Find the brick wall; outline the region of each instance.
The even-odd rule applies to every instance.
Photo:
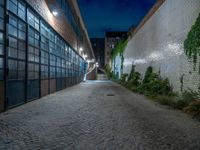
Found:
[[[26,0],[45,20],[52,26],[52,28],[60,34],[76,51],[77,47],[77,40],[76,35],[73,30],[69,23],[68,23],[67,19],[64,14],[63,14],[61,9],[60,9],[58,5],[56,7],[55,2],[57,0]],[[53,16],[49,8],[50,5],[54,5],[59,11],[59,15],[55,17],[56,16]]]
[[[196,90],[200,85],[200,77],[197,71],[193,71],[193,64],[188,61],[187,57],[184,52],[183,45],[185,39],[192,25],[194,24],[197,17],[200,12],[200,0],[167,0],[158,8],[154,7],[157,11],[151,10],[153,13],[149,15],[151,15],[134,34],[130,38],[127,46],[124,53],[125,60],[124,61],[124,73],[129,73],[131,69],[132,64],[136,64],[136,70],[143,74],[148,66],[152,66],[158,73],[159,70],[162,77],[168,77],[173,86],[175,91],[180,91],[181,84],[180,81],[180,77],[183,76],[183,88],[185,89],[190,88]]]

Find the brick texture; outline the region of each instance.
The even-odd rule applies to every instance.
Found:
[[[198,71],[193,71],[193,63],[190,63],[187,58],[184,51],[183,44],[185,40],[187,35],[195,21],[200,11],[200,0],[194,0],[190,1],[186,0],[166,0],[158,9],[156,4],[154,8],[158,11],[151,13],[151,17],[146,20],[135,34],[130,38],[127,46],[124,53],[125,60],[124,61],[124,73],[129,73],[131,69],[132,64],[136,64],[136,70],[144,75],[145,71],[148,66],[152,66],[155,70],[160,73],[163,78],[167,77],[170,81],[173,86],[175,91],[180,91],[181,85],[180,79],[183,75],[183,89],[185,90],[189,88],[197,90],[200,84],[200,79]]]

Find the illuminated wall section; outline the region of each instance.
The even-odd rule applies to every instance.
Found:
[[[180,77],[183,76],[183,88],[185,89],[189,88],[196,89],[200,86],[200,77],[198,71],[193,71],[193,64],[188,61],[183,48],[183,44],[189,31],[194,23],[197,17],[200,12],[200,0],[166,0],[147,22],[143,25],[135,35],[129,41],[124,53],[124,73],[130,73],[132,64],[136,65],[136,70],[144,75],[145,71],[148,66],[152,66],[156,72],[160,71],[161,77],[168,77],[173,86],[175,91],[180,91],[181,84],[180,81]]]

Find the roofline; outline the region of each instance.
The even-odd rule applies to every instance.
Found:
[[[80,9],[78,5],[77,0],[72,0],[72,2],[74,5],[75,10],[77,11],[79,18],[80,16],[79,20],[80,18],[80,23],[86,36],[87,41],[89,45],[90,50],[93,58],[95,58],[94,52],[91,44],[90,39],[88,34],[87,29],[84,23],[82,16],[80,12]]]
[[[157,0],[157,1],[150,10],[147,14],[142,20],[136,28],[132,28],[128,33],[128,37],[131,38],[142,28],[145,24],[155,13],[156,11],[157,13],[157,11],[166,0]]]

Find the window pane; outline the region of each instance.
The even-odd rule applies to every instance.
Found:
[[[3,55],[4,53],[3,45],[0,44],[0,55]]]
[[[28,54],[28,60],[30,61],[34,61],[35,59],[34,60],[34,55],[32,54]]]
[[[9,25],[8,32],[9,34],[14,36],[17,37],[17,28],[16,28],[11,25]]]
[[[0,5],[4,5],[4,0],[1,0],[0,3]]]
[[[3,59],[4,58],[0,58],[0,68],[4,68]]]
[[[25,63],[21,61],[19,61],[18,64],[18,79],[24,79],[25,77]]]
[[[18,58],[24,60],[25,60],[25,52],[23,51],[18,51]]]
[[[4,22],[1,18],[0,20],[0,29],[3,30],[4,28]]]
[[[34,77],[34,64],[29,63],[28,66],[28,77],[29,79],[33,79]]]
[[[39,49],[35,48],[35,55],[39,56]]]
[[[18,24],[18,29],[20,29],[20,30],[25,32],[26,30],[26,24],[21,21],[19,21]]]
[[[39,57],[37,56],[35,56],[35,62],[38,62],[39,64]]]
[[[17,79],[17,61],[15,60],[9,60],[8,64],[9,70],[9,78],[12,79]]]
[[[32,11],[28,10],[28,16],[27,14],[28,20],[29,25],[30,25],[35,28],[35,29],[39,31],[39,19],[38,18]]]
[[[9,15],[9,24],[13,25],[13,26],[17,27],[17,18],[13,17],[15,16]]]
[[[19,41],[18,43],[18,47],[20,50],[24,50],[25,52],[26,47],[25,42],[23,42]]]
[[[14,13],[17,14],[17,1],[15,0],[8,0],[8,9]],[[3,0],[1,0],[1,1],[2,1]]]
[[[21,2],[18,2],[18,16],[24,20],[25,20],[25,4]]]
[[[0,43],[3,43],[3,33],[0,32]]]
[[[1,6],[0,9],[0,18],[4,18],[4,10]],[[0,0],[2,1],[4,0]]]
[[[9,48],[8,55],[8,56],[13,58],[17,58],[17,49],[11,48]]]
[[[34,45],[34,38],[29,36],[28,40],[29,44]]]
[[[35,64],[35,79],[39,79],[39,65]]]
[[[10,37],[9,38],[9,46],[15,48],[17,48],[17,39]]]
[[[25,32],[21,31],[18,31],[18,38],[22,40],[26,40],[26,36]]]

